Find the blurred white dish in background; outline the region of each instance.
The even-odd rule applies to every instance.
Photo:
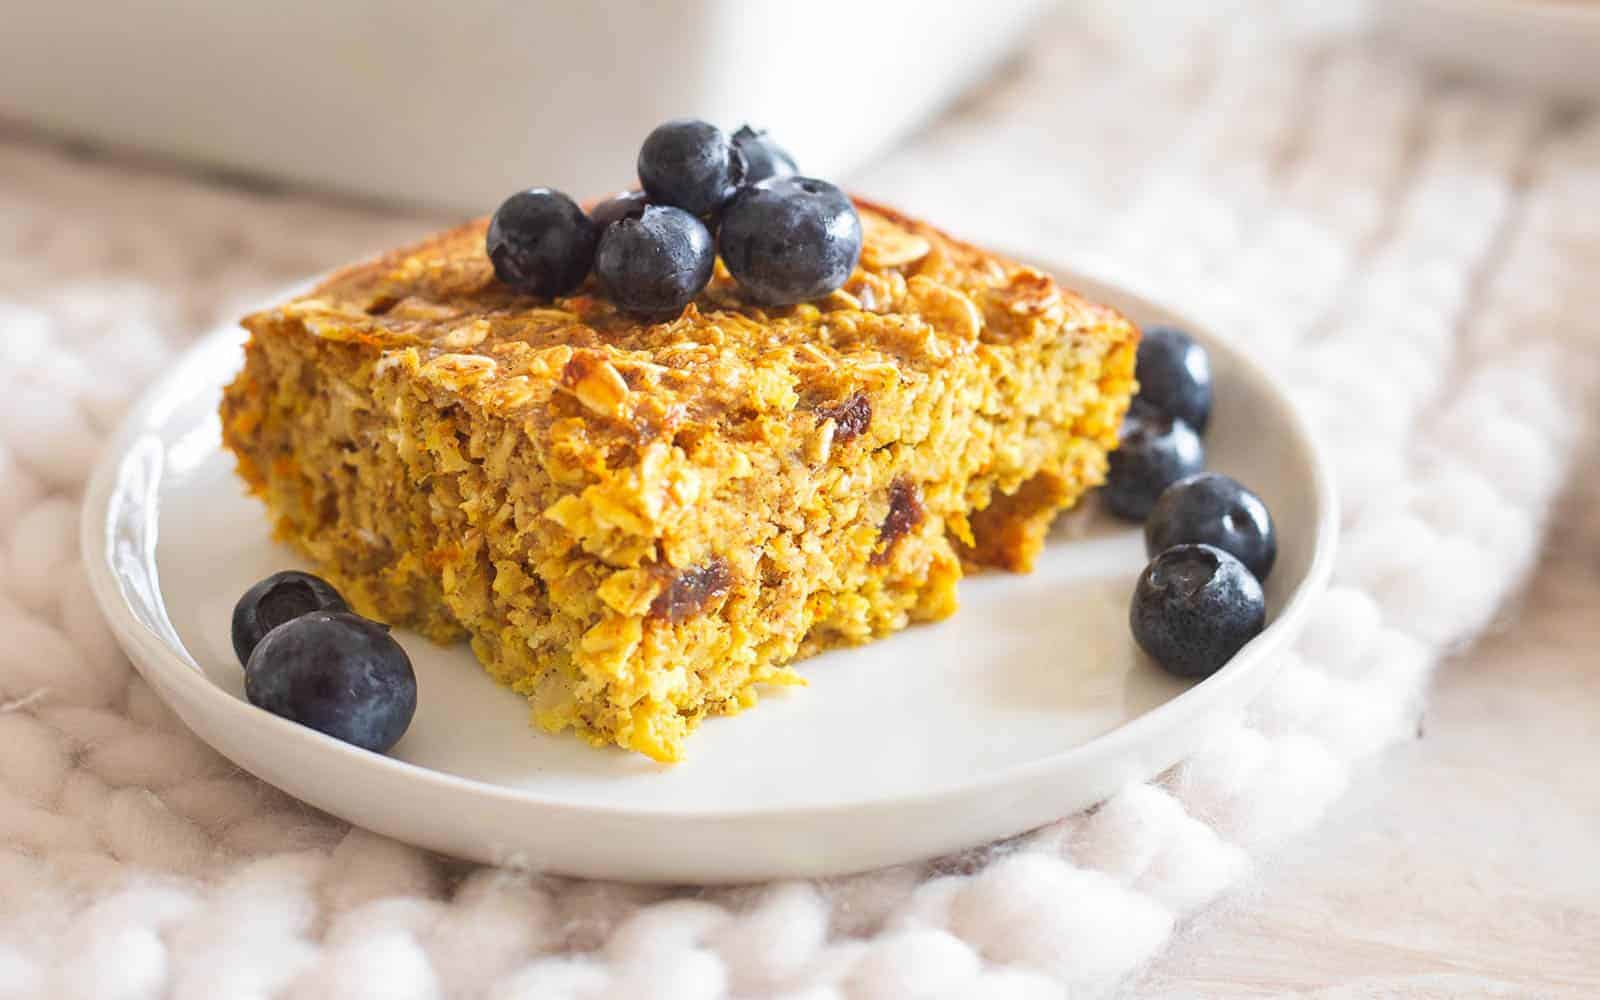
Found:
[[[632,185],[637,147],[651,128],[667,118],[697,115],[731,130],[744,122],[769,129],[811,175],[835,176],[897,140],[981,77],[1017,45],[1047,0],[738,0],[683,0],[653,5],[614,0],[561,0],[516,4],[467,0],[442,6],[410,0],[210,4],[173,0],[92,6],[0,0],[0,113],[59,131],[244,172],[482,214],[519,187],[548,184],[587,198]]]
[[[1533,88],[1552,95],[1591,101],[1600,98],[1600,3],[1583,0],[1381,0],[1373,6],[1380,27],[1390,36],[1427,57],[1448,67],[1513,85]]]

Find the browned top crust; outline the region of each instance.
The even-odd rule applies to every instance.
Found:
[[[484,249],[484,218],[337,272],[306,295],[243,320],[251,331],[297,324],[318,338],[366,347],[380,356],[378,367],[400,366],[434,391],[455,396],[487,414],[546,422],[577,415],[610,417],[610,431],[642,443],[688,424],[734,424],[803,408],[834,415],[843,438],[870,431],[855,394],[991,345],[1022,347],[1032,338],[1052,338],[1121,319],[1059,287],[1050,277],[950,238],[932,227],[859,200],[864,233],[862,261],[843,289],[818,302],[768,309],[747,303],[719,260],[711,285],[675,319],[653,323],[622,312],[604,298],[592,278],[571,295],[548,301],[520,294],[496,280]]]

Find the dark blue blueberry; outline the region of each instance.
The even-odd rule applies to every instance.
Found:
[[[638,219],[624,219],[605,228],[596,256],[596,273],[608,297],[622,308],[645,316],[677,313],[705,288],[711,277],[716,255],[709,231],[697,218],[680,208],[650,204]]]
[[[1201,544],[1183,544],[1166,550],[1149,563],[1139,578],[1130,609],[1130,625],[1137,644],[1168,672],[1185,678],[1203,678],[1215,673],[1245,644],[1262,631],[1265,623],[1265,601],[1259,582],[1240,561],[1218,548]]]
[[[745,164],[743,156],[724,131],[706,122],[693,119],[679,119],[662,124],[652,131],[641,147],[637,162],[638,177],[652,203],[675,206],[697,216],[707,216],[721,208],[745,180]]]
[[[241,664],[247,662],[252,651],[265,635],[274,628],[301,615],[316,611],[348,612],[350,608],[340,594],[327,582],[311,574],[298,571],[284,571],[272,575],[253,585],[238,601],[233,612],[231,632],[233,646]]]
[[[627,218],[637,219],[642,215],[647,203],[647,197],[642,191],[633,190],[619,193],[597,205],[589,214],[589,218],[596,228],[597,233],[602,234],[605,228],[612,223]]]
[[[818,180],[796,176],[773,178],[742,190],[724,212],[719,233],[719,248],[725,265],[751,299],[766,305],[788,305],[820,298],[842,286],[856,266],[862,246],[862,231],[858,213],[848,197],[834,185]]]
[[[251,704],[353,745],[378,752],[385,752],[401,738],[412,720],[417,702],[417,683],[410,660],[386,627],[350,613],[312,612],[274,628],[258,645],[245,666],[245,692]]]
[[[1204,449],[1198,434],[1187,424],[1136,400],[1123,422],[1119,447],[1109,455],[1109,467],[1104,493],[1107,506],[1115,515],[1138,522],[1146,517],[1163,491],[1174,482],[1202,470],[1204,463]]]
[[[1275,560],[1276,544],[1274,527],[1267,507],[1258,496],[1230,477],[1214,473],[1204,473],[1179,480],[1161,494],[1145,522],[1146,554],[1152,557],[1173,546],[1185,543],[1204,543],[1222,549],[1239,559],[1259,581],[1265,581]]]
[[[732,135],[732,142],[743,156],[746,164],[744,184],[753,184],[774,177],[792,176],[799,173],[796,163],[790,154],[775,142],[766,131],[753,129],[748,125],[743,125]]]
[[[564,194],[547,188],[535,188],[512,195],[496,211],[487,230],[486,247],[498,279],[525,294],[548,298],[566,294],[578,286],[591,269],[598,231],[576,203]]]
[[[1138,398],[1152,407],[1184,421],[1198,433],[1204,433],[1212,407],[1212,376],[1207,351],[1187,334],[1174,328],[1154,327],[1144,333],[1137,352],[1136,374],[1139,384]]]

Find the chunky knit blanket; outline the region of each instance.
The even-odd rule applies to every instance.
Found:
[[[1352,762],[1412,733],[1430,675],[1443,655],[1478,634],[1528,571],[1584,428],[1600,312],[1600,114],[1432,76],[1363,34],[1354,17],[1245,2],[1224,22],[1112,3],[1108,17],[1079,12],[1045,27],[1025,59],[852,186],[975,238],[1098,271],[1207,318],[1275,367],[1321,427],[1337,464],[1346,522],[1335,582],[1268,692],[1192,757],[1157,780],[1002,846],[856,877],[714,890],[636,888],[455,864],[330,820],[239,772],[191,736],[130,668],[95,611],[74,544],[80,493],[98,446],[135,394],[201,331],[270,289],[440,224],[271,190],[245,189],[50,144],[17,130],[0,136],[0,615],[0,996],[211,999],[241,997],[719,998],[1037,997],[1106,995],[1160,948],[1191,913],[1242,882],[1267,848],[1315,821],[1350,778]]]

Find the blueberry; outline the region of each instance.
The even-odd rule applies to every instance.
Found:
[[[340,594],[327,582],[311,574],[298,571],[284,571],[272,575],[253,585],[238,601],[233,612],[231,632],[233,646],[241,664],[247,662],[252,651],[267,633],[277,626],[304,614],[316,611],[348,612],[350,608]]]
[[[1144,333],[1137,352],[1136,375],[1140,386],[1138,398],[1156,409],[1186,422],[1198,433],[1204,433],[1212,406],[1212,380],[1209,357],[1205,349],[1184,332],[1170,327],[1154,327]]]
[[[609,298],[626,310],[647,315],[676,313],[704,289],[711,277],[715,256],[712,239],[704,224],[684,210],[669,206],[649,205],[638,219],[624,219],[605,228],[596,256],[596,273]]]
[[[773,178],[742,190],[724,212],[719,233],[719,248],[727,268],[752,300],[769,305],[788,305],[823,297],[843,285],[857,264],[862,246],[862,230],[858,213],[848,197],[835,186],[819,180],[795,176]]]
[[[596,228],[597,234],[603,234],[604,229],[612,223],[627,218],[637,219],[641,216],[647,203],[647,196],[638,189],[619,193],[599,204],[589,213],[589,218]]]
[[[1204,464],[1204,449],[1199,437],[1187,423],[1136,401],[1123,423],[1120,446],[1109,455],[1109,468],[1104,492],[1107,505],[1113,513],[1125,519],[1137,521],[1146,517],[1163,491],[1174,482],[1200,471]]]
[[[409,658],[385,626],[349,613],[313,612],[294,619],[270,631],[251,655],[245,668],[245,690],[249,702],[277,715],[365,749],[384,753],[401,738],[411,721],[417,704],[416,678]]]
[[[640,182],[652,202],[679,207],[696,216],[707,216],[724,205],[744,181],[746,165],[743,156],[724,131],[706,122],[693,119],[679,119],[662,124],[652,131],[643,144],[638,155],[637,169]]]
[[[1144,529],[1147,555],[1152,557],[1173,546],[1184,543],[1205,543],[1224,550],[1239,559],[1259,581],[1265,581],[1276,557],[1275,531],[1268,509],[1258,496],[1230,477],[1214,473],[1203,473],[1179,480],[1161,494],[1146,520]]]
[[[1166,550],[1149,563],[1139,578],[1130,609],[1130,625],[1136,642],[1169,673],[1188,678],[1208,677],[1222,667],[1241,647],[1262,631],[1265,621],[1265,602],[1260,584],[1241,562],[1221,549],[1202,544],[1182,544]]]
[[[789,153],[773,141],[766,131],[753,129],[747,124],[735,131],[732,137],[733,144],[743,154],[746,165],[744,184],[753,184],[774,177],[792,176],[799,172],[795,161]]]
[[[525,294],[548,298],[564,294],[578,287],[591,268],[596,242],[596,228],[575,202],[563,193],[546,188],[535,188],[512,195],[498,207],[487,230],[486,247],[498,279]]]

